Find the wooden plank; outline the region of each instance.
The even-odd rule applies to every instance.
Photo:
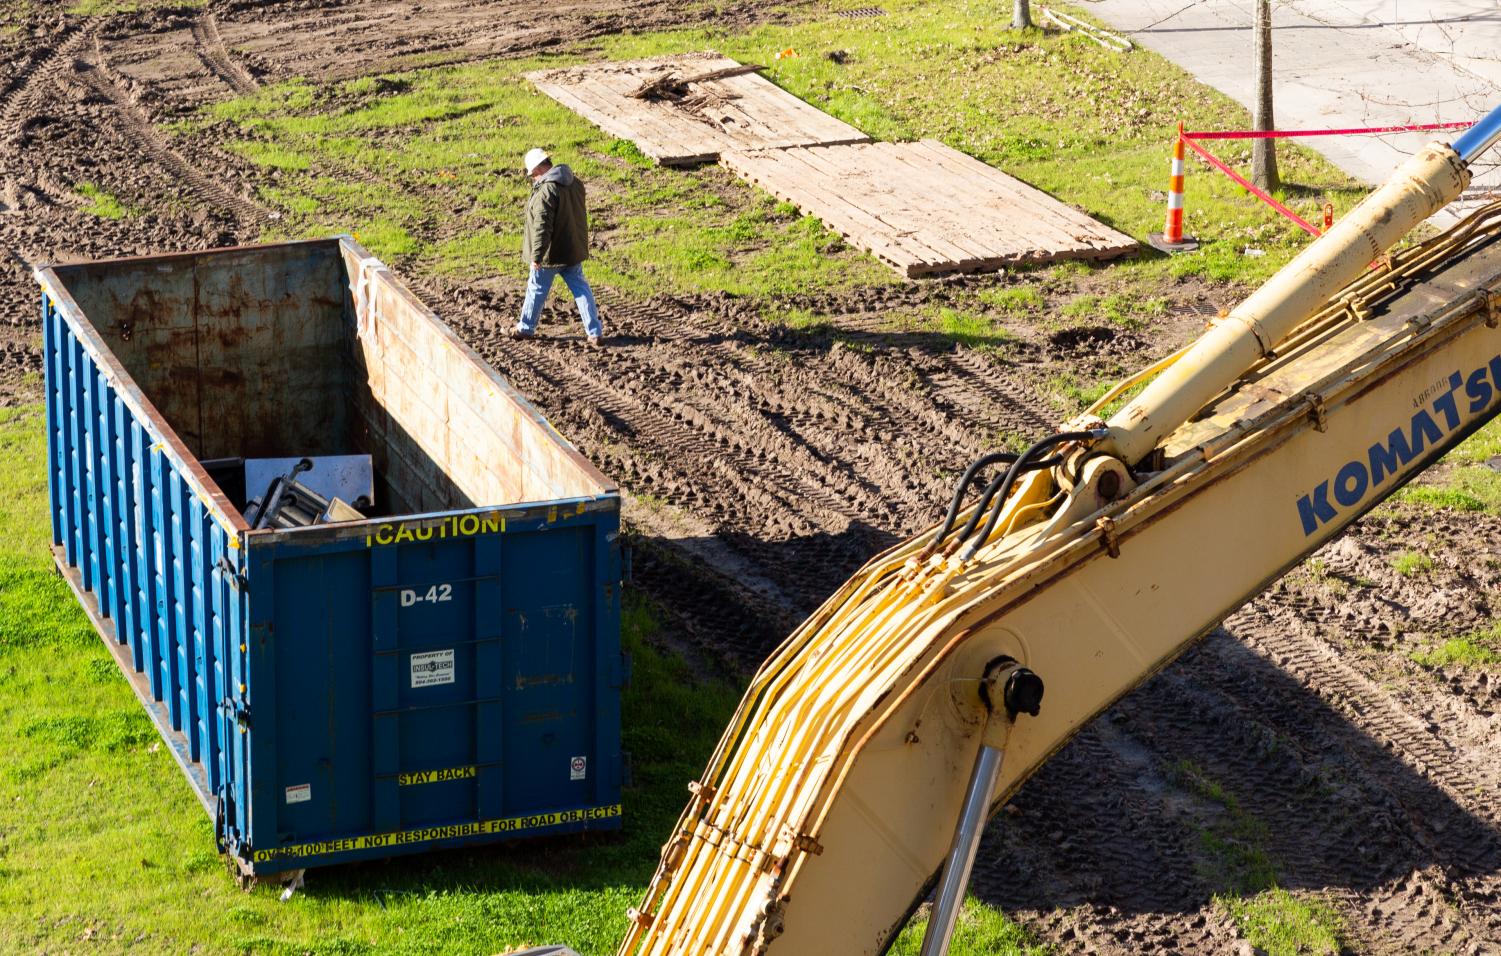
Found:
[[[854,188],[844,175],[845,170],[828,163],[822,154],[812,149],[780,151],[774,155],[783,167],[783,174],[817,189],[823,197],[823,216],[849,222],[851,232],[857,243],[868,248],[878,243],[885,242],[906,250],[923,272],[934,263],[946,261],[952,254],[937,244],[924,240],[919,233],[881,214],[880,204],[850,201],[851,197],[864,192]],[[908,274],[915,274],[909,265]]]
[[[1012,258],[1035,259],[1047,255],[1048,249],[1059,244],[1071,244],[1076,240],[1051,224],[1047,217],[1030,217],[1026,210],[1016,208],[1010,204],[1008,195],[988,189],[969,166],[988,167],[965,155],[966,168],[957,169],[943,161],[946,157],[930,162],[907,147],[912,144],[882,144],[887,147],[891,160],[912,176],[929,172],[928,186],[938,195],[946,199],[950,210],[949,222],[962,222],[964,230],[976,238],[989,240],[993,246],[1009,251],[1002,254]]]
[[[726,152],[720,159],[729,169],[821,219],[831,228],[910,277],[939,272],[997,269],[1010,263],[1114,256],[1135,248],[1134,241],[1033,188],[935,140],[904,144],[878,143],[810,146],[776,150]]]
[[[952,229],[956,223],[963,223],[962,231],[977,242],[987,245],[990,257],[1031,260],[1046,257],[1048,248],[1075,243],[1074,238],[1056,227],[1045,217],[1030,216],[1028,210],[1011,207],[1008,196],[990,190],[968,169],[956,170],[941,163],[926,161],[902,144],[878,144],[895,167],[894,175],[903,181],[921,176],[924,187],[936,199],[942,199],[947,214],[934,226]],[[965,156],[974,165],[984,167],[982,163]]]
[[[1066,205],[1004,173],[933,140],[924,140],[910,145],[916,155],[926,154],[933,162],[953,170],[960,175],[979,179],[989,184],[992,192],[1005,197],[1006,201],[1025,214],[1047,220],[1062,239],[1081,240],[1071,231],[1081,227],[1089,232],[1097,235],[1111,230]]]
[[[592,89],[581,89],[564,85],[549,86],[534,80],[541,90],[615,137],[633,142],[647,155],[662,165],[693,165],[714,161],[718,154],[717,146],[706,148],[700,143],[684,143],[684,130],[670,124],[646,109],[630,110],[621,105],[623,100],[613,100]]]
[[[911,178],[901,173],[879,167],[879,153],[871,146],[843,149],[798,151],[801,157],[822,168],[825,175],[843,183],[840,193],[846,203],[857,206],[891,229],[897,230],[931,250],[933,254],[927,257],[930,270],[951,271],[979,268],[986,258],[984,253],[955,240],[952,221],[939,227],[928,214],[925,207],[927,182],[921,183],[922,188],[910,188]],[[855,161],[845,165],[839,162],[843,156]]]
[[[1005,189],[1014,197],[1016,202],[1036,211],[1036,215],[1047,215],[1062,223],[1067,223],[1107,248],[1124,252],[1136,249],[1137,243],[1128,236],[1051,197],[1046,193],[934,140],[919,140],[915,145],[930,155],[946,159],[960,157],[974,164],[975,172],[998,189]],[[1085,242],[1078,234],[1073,237]]]
[[[859,207],[845,202],[837,190],[838,179],[830,177],[825,168],[813,164],[806,150],[723,153],[721,160],[724,165],[782,199],[794,203],[807,213],[819,216],[827,226],[858,247],[870,252],[910,277],[924,274],[942,255],[916,241],[904,241],[904,237]]]
[[[869,141],[864,133],[785,92],[757,73],[745,73],[687,84],[689,107],[674,99],[637,99],[631,95],[646,81],[672,70],[686,76],[739,67],[738,61],[707,52],[644,60],[598,63],[526,74],[537,88],[611,134],[632,142],[661,165],[689,165],[716,160],[722,151]]]
[[[980,194],[970,185],[961,186],[923,165],[905,161],[899,144],[874,144],[869,162],[879,167],[881,180],[896,183],[920,183],[921,222],[924,233],[942,236],[947,243],[963,251],[970,260],[955,260],[955,269],[997,269],[1007,258],[1005,250],[1023,247],[1024,238],[1002,229],[993,228],[977,212],[975,206]]]
[[[997,268],[1015,256],[1013,250],[1025,247],[1023,238],[1007,230],[990,227],[976,212],[976,203],[982,200],[970,181],[959,184],[947,181],[935,168],[904,161],[900,144],[872,144],[866,161],[879,170],[878,175],[882,181],[899,184],[918,183],[923,215],[921,221],[924,232],[944,237],[947,242],[965,252],[971,261],[956,258],[953,267],[957,269]]]
[[[721,162],[740,175],[781,199],[793,203],[813,215],[815,210],[838,208],[838,198],[826,194],[820,187],[825,181],[824,176],[808,175],[805,166],[789,153],[773,151],[753,153],[731,152],[722,155]],[[884,234],[881,224],[874,220],[863,222],[864,212],[852,208],[846,216],[825,221],[827,226],[852,242],[858,243],[853,234],[864,231],[874,236]],[[881,237],[870,251],[903,270],[921,261],[921,257]]]

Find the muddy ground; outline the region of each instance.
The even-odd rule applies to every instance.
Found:
[[[1298,571],[1237,613],[1185,658],[1123,701],[1050,762],[992,828],[979,863],[975,890],[1067,953],[1240,953],[1236,927],[1213,897],[1220,874],[1205,834],[1258,843],[1289,888],[1323,891],[1339,912],[1353,953],[1501,953],[1501,721],[1495,673],[1419,668],[1407,655],[1425,641],[1495,620],[1501,579],[1501,521],[1386,508],[1322,552],[1318,572]],[[636,543],[635,582],[665,610],[666,639],[705,668],[748,669],[869,555],[936,518],[956,473],[1001,432],[1039,436],[1060,416],[1040,386],[1057,371],[1140,364],[1184,342],[1230,293],[1196,287],[1168,290],[1173,313],[1147,334],[1108,327],[1029,337],[999,358],[922,332],[889,332],[883,310],[917,301],[938,303],[979,278],[956,279],[787,303],[827,317],[827,326],[802,332],[762,322],[760,305],[723,297],[634,301],[601,289],[612,345],[601,353],[582,348],[570,314],[550,312],[543,341],[512,344],[499,335],[518,305],[517,288],[504,282],[463,286],[413,274],[416,288],[625,490]],[[251,242],[275,212],[254,200],[253,172],[209,142],[166,140],[157,127],[201,105],[285,76],[345,77],[412,64],[514,55],[605,31],[667,26],[688,13],[670,0],[555,2],[544,18],[527,2],[349,3],[296,0],[80,19],[32,6],[21,30],[0,40],[0,378],[0,403],[40,398],[36,294],[25,263]],[[84,213],[74,184],[96,183],[141,214],[110,221]],[[1439,565],[1425,576],[1399,575],[1391,560],[1418,540]],[[1193,780],[1214,780],[1233,796],[1234,809]],[[751,2],[730,20],[759,16]]]

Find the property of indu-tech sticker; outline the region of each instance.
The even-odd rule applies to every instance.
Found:
[[[455,665],[453,648],[444,650],[415,653],[410,656],[410,685],[412,689],[455,683]]]

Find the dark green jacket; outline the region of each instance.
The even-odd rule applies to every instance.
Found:
[[[588,258],[588,226],[584,186],[567,165],[557,165],[534,184],[526,208],[523,247],[523,261],[547,267],[572,266]]]

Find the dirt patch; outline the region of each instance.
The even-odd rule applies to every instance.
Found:
[[[1045,767],[991,830],[977,871],[976,892],[1017,916],[1067,953],[1199,953],[1228,951],[1240,934],[1213,897],[1220,885],[1204,846],[1229,811],[1182,784],[1174,768],[1194,766],[1264,825],[1261,848],[1288,888],[1320,892],[1339,910],[1355,953],[1492,952],[1501,940],[1501,849],[1497,837],[1501,686],[1494,671],[1419,666],[1412,654],[1443,636],[1494,621],[1501,582],[1501,522],[1387,508],[1323,550],[1318,560],[1239,611],[1184,659],[1113,708]],[[722,295],[630,301],[601,290],[612,343],[599,353],[585,348],[570,307],[548,310],[543,339],[516,344],[501,336],[519,306],[517,281],[481,287],[419,278],[417,290],[627,492],[636,584],[665,611],[665,639],[710,667],[742,675],[871,554],[937,517],[957,471],[1004,434],[1041,435],[1060,417],[1044,386],[1054,376],[1138,366],[1177,347],[1235,294],[1187,283],[1169,290],[1150,324],[1120,324],[1085,315],[1053,326],[981,301],[981,294],[1013,280],[975,277],[759,301]],[[86,20],[41,12],[0,43],[0,246],[0,403],[40,400],[36,291],[27,263],[221,245],[253,240],[277,213],[257,200],[257,182],[208,138],[165,136],[160,125],[200,104],[288,76],[352,76],[420,63],[530,52],[581,36],[677,23],[694,13],[669,2],[525,4],[281,2]],[[977,352],[930,328],[902,328],[891,316],[947,307],[975,309],[1014,333],[1006,347]],[[1057,301],[1109,292],[1109,277],[1091,272],[1055,279],[1048,271],[1020,277]],[[1405,576],[1394,561],[1419,540],[1434,567]],[[101,217],[83,186],[101,189],[135,214]],[[811,313],[820,321],[801,330],[765,320],[779,309]],[[717,19],[730,25],[762,15],[749,3]]]

